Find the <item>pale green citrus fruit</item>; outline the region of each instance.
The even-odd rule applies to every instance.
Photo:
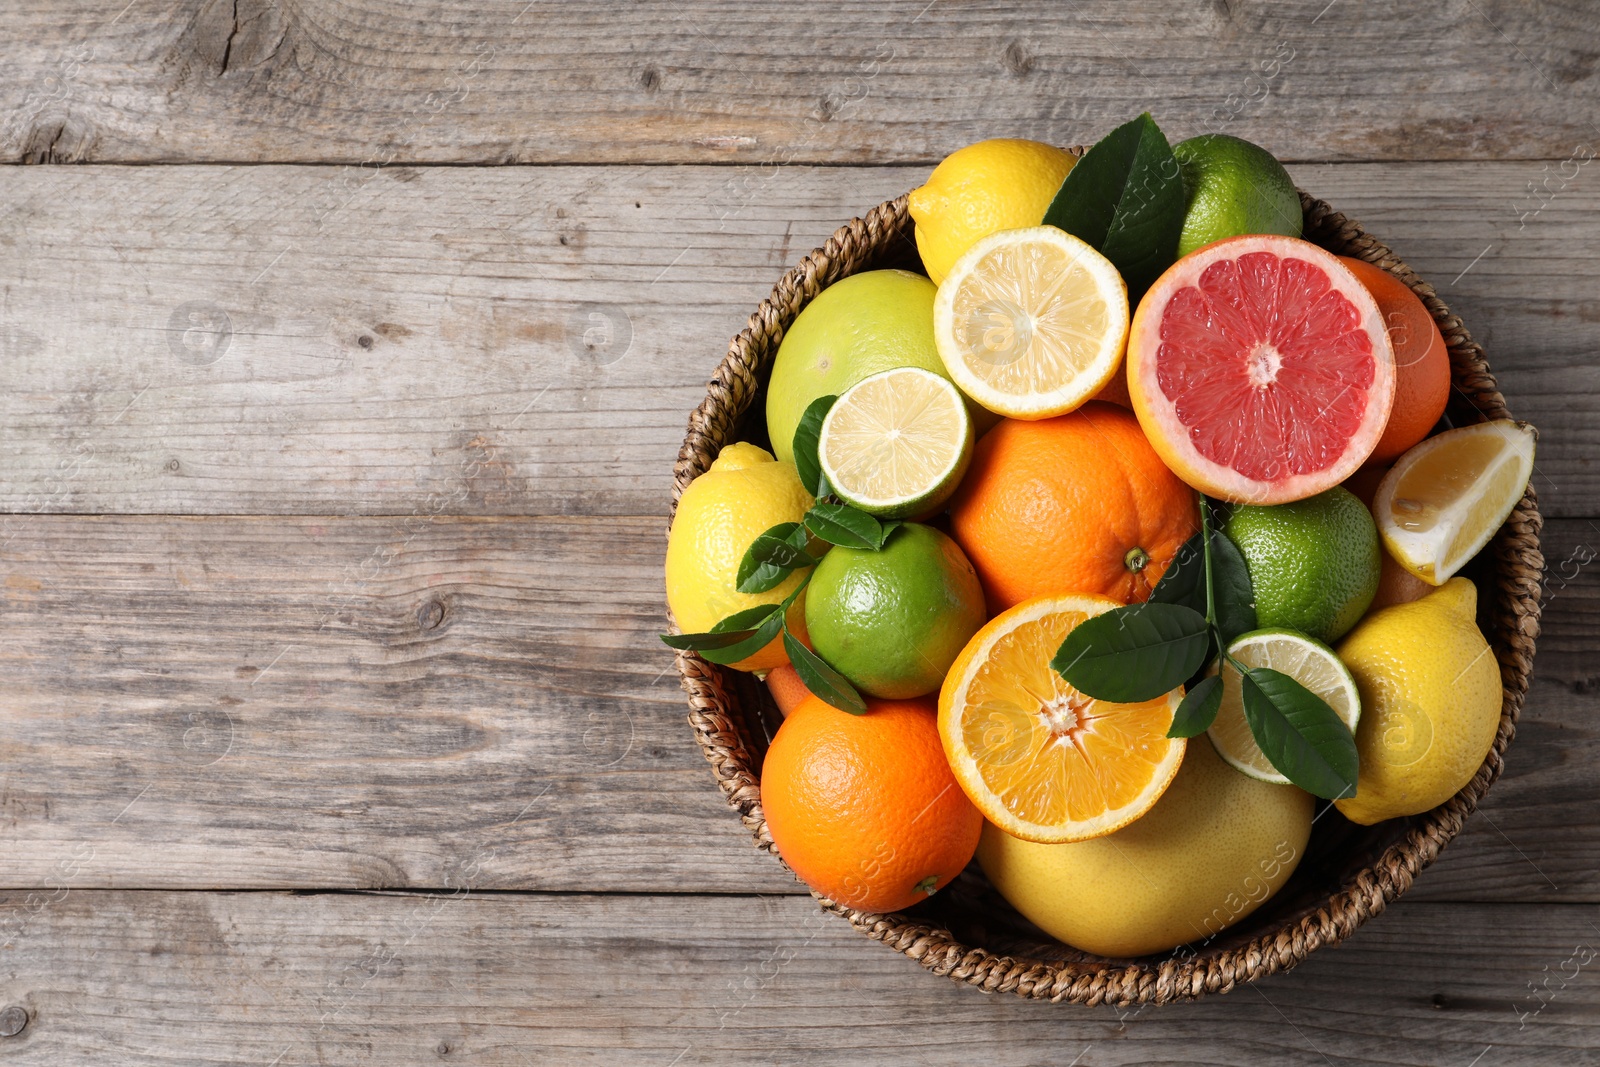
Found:
[[[776,458],[793,462],[793,435],[806,408],[820,396],[839,395],[869,375],[898,367],[919,367],[948,378],[934,339],[933,310],[936,287],[926,277],[901,270],[880,270],[856,274],[836,282],[813,299],[790,326],[775,357],[766,399],[767,427]],[[982,430],[998,419],[970,404],[969,411]]]

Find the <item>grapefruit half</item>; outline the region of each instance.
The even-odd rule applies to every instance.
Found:
[[[1150,442],[1169,467],[1191,486],[1225,501],[1274,505],[1306,498],[1338,484],[1360,467],[1384,433],[1395,394],[1395,359],[1382,313],[1367,289],[1335,256],[1308,242],[1284,236],[1248,235],[1216,241],[1179,260],[1160,277],[1141,302],[1131,325],[1127,357],[1128,387],[1134,410]]]

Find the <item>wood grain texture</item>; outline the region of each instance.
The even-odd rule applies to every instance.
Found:
[[[1337,949],[1322,950],[1292,973],[1198,1003],[1133,1009],[1044,1004],[963,988],[860,936],[804,898],[575,896],[182,894],[79,891],[33,905],[25,943],[0,959],[0,994],[30,1013],[26,1030],[0,1042],[7,1063],[19,1066],[116,1061],[127,1065],[472,1063],[496,1065],[810,1063],[1061,1065],[1237,1064],[1568,1065],[1592,1063],[1600,1044],[1599,938],[1585,908],[1398,904]],[[24,894],[0,894],[0,915],[30,909]]]
[[[140,0],[13,0],[0,11],[0,37],[11,43],[0,79],[0,159],[22,161],[184,162],[929,162],[984,136],[1018,135],[1065,143],[1089,141],[1148,107],[1175,137],[1226,129],[1294,160],[1566,158],[1576,144],[1600,139],[1593,121],[1600,20],[1585,3],[1481,0],[1459,5],[1393,5],[1370,0],[1170,4],[1108,0],[1028,8],[910,0],[812,4],[759,11],[734,0],[624,0],[582,5],[542,0],[493,0],[451,7],[399,0]]]
[[[798,891],[790,875],[755,849],[723,800],[690,734],[669,653],[652,635],[663,629],[661,519],[436,521],[425,516],[364,520],[7,519],[0,674],[6,681],[0,748],[0,880],[9,885],[196,886],[389,887],[461,885],[464,865],[479,867],[473,887]]]
[[[0,512],[643,515],[663,511],[682,430],[726,344],[783,270],[851,215],[919,183],[926,168],[771,167],[328,168],[324,167],[0,168],[0,450]],[[1385,164],[1295,166],[1299,183],[1359,220],[1438,286],[1486,347],[1514,412],[1544,430],[1535,481],[1547,516],[1600,516],[1600,425],[1592,417],[1600,387],[1596,244],[1600,239],[1600,182],[1587,164],[1546,202],[1524,196],[1529,181],[1556,181],[1537,163]]]
[[[5,678],[0,754],[0,886],[429,888],[459,885],[471,865],[474,888],[798,893],[802,889],[774,860],[756,851],[721,797],[691,736],[660,632],[662,524],[658,518],[214,518],[9,516],[0,529],[0,677]],[[1591,817],[1600,796],[1600,686],[1592,651],[1600,605],[1600,531],[1588,521],[1553,521],[1546,529],[1552,588],[1534,683],[1504,776],[1463,834],[1411,892],[1416,899],[1600,902],[1600,830]]]

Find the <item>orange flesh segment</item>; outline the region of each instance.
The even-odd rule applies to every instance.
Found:
[[[1044,826],[1087,821],[1134,803],[1150,786],[1171,754],[1167,734],[1173,709],[1166,696],[1141,704],[1111,704],[1083,696],[1048,665],[1069,631],[1089,616],[1080,612],[1057,612],[1020,626],[1000,638],[967,687],[967,712],[961,724],[962,738],[987,789],[1018,819]]]

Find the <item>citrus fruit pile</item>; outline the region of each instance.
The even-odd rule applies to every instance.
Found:
[[[764,677],[783,719],[761,768],[761,808],[780,855],[821,896],[870,913],[905,910],[938,893],[975,860],[1002,896],[1041,929],[1082,950],[1125,959],[1208,940],[1257,909],[1294,875],[1320,811],[1363,824],[1421,813],[1447,800],[1475,775],[1497,735],[1501,703],[1498,665],[1475,621],[1477,588],[1460,574],[1513,512],[1531,476],[1535,433],[1521,422],[1448,422],[1449,354],[1431,311],[1397,276],[1303,241],[1300,199],[1284,168],[1263,148],[1222,134],[1171,144],[1147,114],[1111,132],[1081,156],[1018,139],[982,141],[950,155],[908,199],[925,275],[897,269],[862,272],[828,287],[797,316],[777,351],[765,393],[765,433],[728,446],[680,498],[665,560],[674,649]]]

